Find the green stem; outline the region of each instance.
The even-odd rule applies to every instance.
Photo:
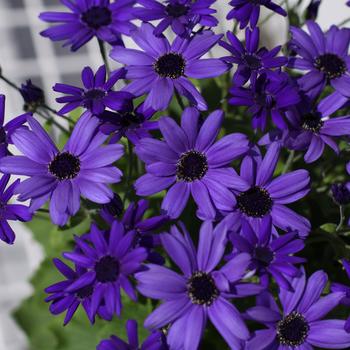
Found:
[[[110,69],[108,60],[107,53],[104,41],[103,41],[100,39],[98,39],[98,42],[100,51],[104,64],[106,68],[108,78],[110,75]]]
[[[339,214],[340,218],[338,226],[336,228],[336,232],[338,232],[343,226],[345,219],[344,208],[341,204],[339,207]]]
[[[181,97],[176,89],[175,90],[175,96],[179,105],[180,105],[181,109],[184,110],[185,108],[185,106]]]
[[[290,152],[288,158],[283,169],[282,174],[285,174],[290,168],[293,162],[295,154],[295,151],[293,150],[291,151]]]
[[[43,118],[53,124],[59,129],[63,132],[69,135],[69,131],[66,129],[52,117],[50,116],[48,116],[41,112],[37,110],[34,112],[36,113]]]
[[[350,21],[350,18],[347,18],[345,19],[337,25],[339,27],[344,25]]]
[[[47,209],[41,208],[37,210],[37,212],[44,213],[49,213],[49,210]]]

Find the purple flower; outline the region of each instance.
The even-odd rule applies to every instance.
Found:
[[[218,24],[218,20],[213,15],[217,11],[209,7],[216,1],[214,0],[198,0],[194,2],[191,0],[164,0],[160,1],[150,0],[139,0],[135,1],[143,7],[136,7],[133,12],[135,17],[145,22],[160,20],[160,23],[155,27],[154,34],[157,36],[161,35],[170,25],[176,35],[184,36],[188,35],[197,24],[200,24],[204,27],[214,27]]]
[[[144,106],[145,109],[152,108],[157,111],[164,110],[167,108],[175,91],[184,96],[201,110],[206,110],[207,106],[205,101],[189,78],[199,79],[216,77],[222,74],[228,70],[230,66],[219,59],[210,58],[208,59],[199,59],[205,54],[221,39],[222,35],[215,35],[210,31],[205,31],[190,38],[185,39],[177,36],[171,45],[164,36],[156,37],[153,32],[155,28],[151,24],[143,23],[140,28],[132,33],[131,36],[134,41],[143,51],[121,47],[115,47],[111,52],[110,56],[115,60],[126,65],[126,79],[134,80],[123,89],[137,96],[148,94]]]
[[[349,6],[350,6],[350,1],[347,1],[346,5]]]
[[[110,4],[110,0],[59,0],[72,12],[44,12],[40,14],[39,18],[45,22],[58,24],[41,32],[42,36],[47,37],[54,41],[65,41],[64,46],[71,46],[71,50],[75,51],[92,39],[95,35],[100,40],[105,41],[113,45],[122,44],[121,34],[129,35],[130,31],[136,27],[129,21],[133,18],[131,9],[136,0],[119,0]]]
[[[9,143],[12,143],[11,138],[12,133],[26,122],[28,116],[32,115],[28,113],[19,116],[4,124],[5,120],[5,99],[6,101],[5,95],[0,94],[0,159],[8,154],[8,147]]]
[[[331,189],[332,196],[335,203],[340,206],[349,204],[350,202],[350,191],[348,187],[348,184],[342,183],[338,183],[340,184],[332,184]]]
[[[299,28],[291,27],[292,38],[291,43],[299,57],[291,57],[289,63],[290,67],[308,72],[298,80],[299,87],[308,94],[312,99],[318,97],[328,83],[336,90],[320,102],[319,111],[324,115],[330,115],[345,104],[348,100],[350,96],[350,75],[349,71],[350,67],[350,57],[348,53],[350,41],[350,29],[340,29],[333,25],[325,35],[318,24],[312,21],[306,21],[309,34]]]
[[[273,179],[273,174],[277,164],[281,147],[279,143],[272,143],[269,147],[263,160],[259,153],[255,156],[247,155],[243,160],[241,165],[240,176],[236,174],[231,181],[234,183],[234,192],[236,196],[236,205],[234,205],[230,221],[236,222],[240,222],[241,218],[248,220],[254,227],[261,224],[261,220],[267,216],[271,216],[273,225],[285,231],[297,231],[301,237],[305,237],[310,231],[310,222],[305,218],[299,215],[285,205],[296,201],[304,197],[310,190],[310,179],[308,171],[302,169],[281,175]]]
[[[247,252],[252,258],[250,269],[255,270],[257,275],[259,275],[265,286],[268,287],[268,273],[272,276],[281,288],[292,289],[287,276],[294,277],[299,275],[299,270],[293,265],[303,263],[307,260],[291,255],[300,251],[304,248],[304,244],[303,240],[299,239],[297,232],[289,232],[280,237],[274,238],[272,231],[272,222],[271,217],[267,216],[262,220],[259,230],[253,229],[251,225],[246,220],[242,220],[241,235],[233,232],[228,236],[235,248],[233,253],[242,252]]]
[[[66,315],[64,321],[64,325],[67,325],[80,305],[82,306],[91,323],[94,323],[94,315],[90,316],[91,301],[91,297],[93,290],[93,285],[91,284],[85,286],[72,292],[67,292],[66,289],[75,283],[82,275],[86,273],[86,269],[76,266],[74,270],[59,259],[53,259],[54,264],[59,271],[66,279],[52,285],[45,289],[45,293],[51,294],[44,300],[47,302],[51,302],[50,311],[53,315],[57,315],[66,311]]]
[[[345,297],[342,299],[341,303],[349,307],[350,305],[350,285],[348,286],[338,283],[332,283],[331,286],[331,291],[334,292],[341,292],[345,293]],[[346,272],[348,278],[350,279],[350,263],[347,259],[342,259],[342,263]],[[349,317],[345,324],[345,329],[349,334],[350,332],[350,315]]]
[[[21,84],[21,86],[19,90],[23,98],[25,103],[24,108],[24,110],[34,112],[39,107],[45,103],[45,98],[43,90],[32,83],[31,79],[27,80],[25,84]]]
[[[260,6],[263,6],[283,16],[288,16],[285,10],[276,4],[271,0],[231,0],[229,4],[234,8],[227,14],[227,19],[234,19],[240,23],[240,29],[245,28],[249,22],[251,27],[255,27],[258,23],[260,12]]]
[[[162,209],[172,218],[178,218],[186,206],[191,193],[198,207],[198,215],[207,219],[214,219],[216,215],[216,209],[222,210],[229,209],[235,201],[233,194],[228,189],[234,185],[235,171],[228,165],[235,159],[245,153],[248,149],[248,141],[245,135],[238,133],[230,134],[215,142],[223,121],[223,113],[220,109],[210,114],[201,127],[199,127],[199,112],[194,108],[186,108],[182,116],[180,128],[172,118],[164,117],[159,120],[159,125],[164,141],[149,138],[143,139],[136,145],[136,153],[146,164],[147,173],[138,179],[135,183],[137,195],[147,196],[161,191],[170,187],[162,203]]]
[[[80,268],[86,269],[86,272],[82,274],[71,284],[65,290],[65,292],[76,292],[88,286],[92,285],[93,289],[91,293],[91,303],[89,311],[89,318],[92,319],[100,307],[105,305],[105,313],[111,317],[115,314],[120,315],[122,307],[120,288],[133,300],[137,299],[133,286],[130,281],[129,277],[140,269],[141,263],[146,259],[147,255],[145,248],[133,248],[134,232],[124,233],[124,228],[121,223],[114,221],[109,232],[99,230],[95,224],[92,225],[88,239],[75,237],[76,244],[79,251],[66,252],[62,255],[76,264]]]
[[[128,343],[127,343],[118,337],[112,335],[110,339],[101,341],[95,350],[134,350],[138,349],[143,350],[167,350],[169,349],[165,341],[165,337],[162,332],[158,331],[154,332],[148,336],[140,347],[139,344],[138,334],[137,327],[137,322],[133,320],[128,320],[126,324],[126,328],[128,340]]]
[[[237,71],[234,73],[233,80],[234,85],[238,86],[242,86],[249,80],[255,80],[259,72],[268,69],[279,68],[283,66],[287,63],[287,57],[276,57],[280,50],[281,46],[276,47],[270,51],[264,47],[259,49],[259,28],[250,29],[248,27],[245,32],[245,47],[241,42],[236,35],[230,32],[227,32],[227,37],[230,43],[227,43],[221,40],[220,45],[229,51],[233,56],[223,57],[222,59],[230,63],[237,64]]]
[[[343,297],[345,293],[333,293],[323,297],[320,296],[327,284],[328,278],[326,274],[322,271],[317,271],[306,281],[305,273],[302,269],[302,277],[290,279],[294,291],[280,290],[279,297],[282,307],[281,312],[273,297],[267,293],[258,298],[258,306],[249,309],[246,312],[249,318],[264,324],[268,329],[260,330],[256,331],[254,337],[247,342],[245,350],[282,350],[289,349],[312,350],[314,347],[328,349],[344,349],[350,347],[350,334],[346,333],[344,329],[345,320],[322,320],[331,310],[337,306]]]
[[[140,272],[135,275],[140,293],[150,298],[163,300],[163,303],[145,319],[145,327],[154,330],[170,325],[167,338],[170,349],[196,350],[205,329],[208,318],[232,349],[241,349],[240,341],[249,339],[249,332],[238,310],[227,299],[234,297],[243,297],[256,294],[261,288],[253,284],[245,284],[241,282],[250,263],[250,256],[245,253],[239,254],[219,269],[214,270],[220,262],[225,250],[227,232],[225,223],[221,223],[214,228],[211,222],[207,221],[201,226],[197,253],[189,235],[183,226],[184,236],[174,225],[171,229],[171,234],[167,233],[162,235],[161,239],[165,250],[182,272],[178,273],[162,266],[150,264],[146,265],[147,270]]]
[[[63,150],[59,151],[47,133],[33,117],[28,117],[28,123],[31,130],[25,128],[17,129],[12,135],[12,142],[25,156],[8,156],[0,159],[0,169],[3,173],[30,176],[16,188],[16,193],[20,194],[19,200],[24,201],[31,199],[31,210],[34,211],[41,207],[50,198],[50,213],[53,223],[60,225],[65,225],[69,217],[76,214],[80,207],[80,195],[96,203],[108,203],[113,196],[113,192],[106,184],[119,182],[122,172],[111,164],[123,155],[123,147],[118,144],[100,147],[108,137],[97,131],[98,119],[91,116],[88,111],[80,118]]]
[[[249,106],[248,112],[252,114],[252,125],[254,129],[261,128],[259,129],[264,130],[266,126],[268,118],[271,117],[273,122],[279,129],[287,129],[287,124],[285,120],[285,113],[287,109],[297,104],[300,100],[298,88],[290,81],[289,76],[285,73],[270,72],[270,73],[265,72],[259,76],[255,82],[252,82],[250,88],[237,87],[233,87],[229,90],[232,96],[229,100],[229,104],[240,106]]]
[[[117,142],[123,137],[125,137],[135,145],[139,142],[140,139],[147,137],[151,137],[150,131],[157,130],[159,129],[157,121],[150,121],[155,112],[153,109],[144,110],[144,103],[135,108],[132,103],[131,103],[124,106],[116,112],[106,111],[98,116],[101,122],[100,131],[107,135],[112,135],[110,142],[113,143]]]
[[[306,12],[305,16],[307,20],[311,20],[315,21],[317,18],[319,10],[319,6],[321,5],[321,0],[311,0],[311,1],[306,10]]]
[[[85,67],[82,72],[81,76],[84,88],[77,87],[70,85],[58,83],[53,87],[53,90],[67,95],[56,99],[57,103],[64,103],[65,105],[58,113],[65,114],[81,106],[92,112],[93,114],[98,115],[104,111],[106,107],[116,110],[120,109],[131,104],[132,95],[126,92],[112,90],[117,81],[125,76],[125,71],[123,68],[113,72],[110,77],[106,81],[106,68],[103,64],[97,71],[95,75],[90,67]]]
[[[16,221],[18,220],[23,222],[30,221],[32,217],[32,215],[27,207],[23,205],[16,204],[12,204],[8,203],[13,196],[17,187],[19,186],[20,180],[17,180],[9,186],[7,187],[10,177],[9,175],[2,175],[0,182],[0,240],[8,244],[13,244],[15,240],[15,233],[7,221]]]

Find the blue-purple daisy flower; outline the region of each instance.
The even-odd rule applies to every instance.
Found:
[[[113,196],[112,190],[106,184],[119,182],[122,174],[120,170],[111,164],[117,160],[123,155],[123,148],[120,144],[101,146],[108,137],[97,131],[99,120],[86,111],[81,117],[77,123],[70,137],[62,151],[57,148],[50,137],[38,122],[32,117],[27,118],[30,129],[24,128],[17,129],[12,135],[13,144],[25,155],[19,156],[8,156],[0,159],[0,169],[3,173],[30,176],[16,187],[16,192],[20,195],[19,200],[24,201],[31,199],[31,210],[34,211],[41,207],[46,201],[50,200],[50,213],[53,223],[60,225],[66,224],[70,216],[75,215],[80,207],[80,199],[81,195],[93,202],[102,204],[108,203]]]
[[[287,58],[282,56],[276,57],[280,51],[281,47],[280,45],[269,51],[266,47],[259,48],[259,40],[260,32],[258,27],[253,29],[247,28],[245,32],[245,45],[243,45],[236,35],[231,32],[227,32],[228,43],[221,41],[220,45],[226,49],[233,55],[221,58],[226,61],[237,65],[237,69],[233,76],[233,83],[237,86],[242,86],[249,80],[256,79],[258,73],[264,70],[269,69],[279,68],[287,64]]]
[[[229,100],[230,104],[238,106],[249,106],[248,112],[252,115],[252,127],[255,129],[265,130],[269,118],[271,118],[273,123],[280,129],[285,129],[288,127],[285,114],[288,109],[298,104],[300,100],[299,90],[292,82],[287,74],[283,73],[272,72],[268,74],[265,70],[248,88],[242,87],[237,87],[233,86],[230,90],[232,96]]]
[[[227,19],[234,19],[240,23],[240,29],[245,28],[249,23],[251,27],[256,27],[259,19],[260,13],[260,7],[263,6],[283,16],[288,16],[285,10],[271,0],[231,0],[229,4],[234,8],[227,14]]]
[[[301,237],[306,237],[311,228],[310,223],[308,220],[287,207],[286,204],[292,203],[306,196],[310,189],[310,179],[308,171],[302,169],[283,174],[275,178],[273,176],[278,161],[281,145],[276,142],[270,145],[264,157],[247,155],[242,162],[240,172],[240,177],[236,174],[232,180],[236,201],[233,209],[231,220],[239,222],[243,218],[249,221],[253,226],[261,224],[261,220],[267,216],[271,216],[273,225],[285,231],[292,231],[296,230]]]
[[[269,349],[284,350],[289,349],[312,350],[314,347],[328,349],[347,349],[350,345],[350,334],[344,330],[345,321],[336,319],[322,320],[328,313],[338,305],[344,296],[344,293],[332,293],[321,298],[321,295],[327,285],[328,279],[327,274],[322,271],[317,271],[306,280],[304,269],[300,277],[291,279],[292,291],[281,289],[279,294],[279,298],[282,308],[280,309],[273,297],[267,293],[258,298],[258,305],[246,311],[248,317],[265,325],[267,329],[256,331],[252,339],[247,342],[245,350],[265,350]]]
[[[15,240],[15,233],[7,221],[19,221],[26,222],[31,220],[32,215],[28,207],[18,204],[13,204],[9,203],[15,193],[15,191],[19,184],[21,180],[17,180],[8,186],[10,179],[10,175],[5,175],[3,174],[0,180],[0,240],[8,244],[13,244]]]
[[[151,137],[150,131],[159,130],[158,121],[150,120],[156,111],[151,108],[146,110],[143,103],[136,107],[134,107],[133,103],[127,103],[120,109],[115,112],[106,111],[98,116],[101,122],[100,131],[107,135],[111,135],[110,142],[113,143],[117,142],[123,137],[125,137],[135,145],[142,139],[146,137]]]
[[[65,94],[67,96],[60,97],[55,100],[66,105],[58,112],[64,114],[68,113],[77,108],[82,107],[90,111],[95,115],[101,114],[107,107],[113,110],[119,110],[131,104],[132,94],[125,92],[112,90],[117,81],[125,76],[125,71],[123,68],[112,72],[111,76],[106,81],[106,69],[105,65],[101,65],[95,75],[90,67],[85,67],[82,71],[81,77],[84,87],[82,88],[66,84],[56,83],[52,90]]]
[[[64,46],[71,46],[71,50],[75,51],[96,36],[99,40],[108,42],[112,45],[122,44],[121,34],[129,35],[130,31],[135,29],[135,25],[130,22],[133,19],[132,10],[135,0],[119,0],[115,2],[108,0],[60,0],[61,3],[68,8],[71,12],[44,12],[40,14],[39,18],[44,21],[55,25],[41,32],[42,36],[50,38],[53,41],[64,41]]]
[[[162,304],[148,316],[144,323],[145,327],[154,330],[170,325],[167,335],[167,339],[170,349],[196,350],[199,346],[200,341],[205,329],[208,318],[232,349],[241,349],[241,341],[249,339],[249,332],[239,312],[234,305],[229,302],[234,290],[235,297],[242,297],[256,294],[259,289],[255,284],[245,284],[241,282],[250,263],[250,258],[248,254],[244,253],[238,255],[217,270],[217,266],[220,262],[225,251],[227,231],[225,223],[221,223],[214,228],[212,223],[207,221],[201,225],[197,252],[189,235],[183,226],[184,235],[175,226],[171,227],[171,233],[164,233],[161,238],[164,248],[173,261],[180,269],[180,273],[158,265],[147,264],[145,271],[140,272],[135,275],[140,293],[150,298],[162,300]]]
[[[341,292],[345,293],[345,295],[341,302],[344,306],[350,307],[350,283],[349,285],[345,285],[340,283],[332,283],[331,286],[331,291],[334,292]],[[347,275],[348,279],[350,280],[350,261],[346,260],[347,259],[342,259],[342,263]],[[350,332],[350,315],[345,324],[345,329],[349,334]]]
[[[141,345],[141,347],[139,343],[137,322],[134,320],[128,320],[126,323],[126,328],[128,340],[127,344],[124,340],[123,340],[116,336],[111,336],[110,339],[101,341],[95,350],[137,350],[135,349],[144,350],[169,350],[168,346],[167,346],[165,337],[163,333],[159,331],[155,331],[150,334],[144,341]]]
[[[299,28],[293,27],[291,29],[292,38],[291,43],[298,57],[291,57],[289,63],[290,67],[300,70],[306,71],[305,75],[298,79],[298,83],[301,89],[307,93],[312,98],[318,97],[324,89],[327,84],[331,85],[335,91],[331,94],[323,99],[319,106],[319,111],[324,115],[330,115],[345,104],[348,100],[350,96],[350,57],[348,53],[350,42],[350,29],[346,28],[340,29],[333,25],[326,34],[323,33],[319,25],[313,21],[306,21],[309,34]]]
[[[199,113],[195,108],[186,108],[182,116],[181,127],[172,119],[168,117],[164,117],[159,120],[159,125],[164,141],[149,138],[143,139],[136,145],[136,152],[140,159],[146,163],[147,174],[140,177],[134,184],[138,195],[147,196],[161,191],[170,187],[162,202],[162,209],[172,218],[179,218],[187,203],[191,193],[198,207],[198,216],[213,220],[216,216],[216,209],[223,210],[228,210],[236,200],[228,188],[234,186],[234,171],[230,166],[231,162],[245,153],[248,149],[248,141],[246,136],[240,133],[236,133],[228,135],[215,142],[220,131],[223,120],[223,112],[219,110],[215,111],[208,116],[200,128]]]
[[[94,323],[95,315],[91,315],[90,311],[91,305],[91,297],[93,290],[93,285],[89,284],[79,289],[77,289],[72,292],[68,292],[66,289],[76,282],[82,275],[86,273],[86,269],[76,266],[74,270],[62,261],[56,258],[52,260],[58,270],[65,278],[65,280],[56,283],[46,288],[44,292],[51,294],[44,300],[51,303],[49,308],[51,313],[54,315],[60,314],[66,311],[66,314],[64,320],[64,325],[67,325],[71,320],[78,308],[82,306],[91,323]]]
[[[105,306],[105,314],[111,317],[114,315],[120,315],[122,307],[121,294],[121,287],[131,299],[136,301],[137,297],[133,286],[130,280],[130,276],[140,269],[142,263],[147,257],[147,252],[143,247],[133,248],[133,244],[135,233],[130,231],[126,234],[122,224],[115,220],[108,232],[100,230],[94,223],[91,228],[88,238],[80,237],[75,237],[75,241],[78,249],[71,252],[66,252],[62,254],[66,259],[71,260],[77,267],[87,270],[65,289],[67,293],[80,291],[81,289],[92,285],[91,298],[91,303],[89,311],[89,318],[93,319],[101,306]]]
[[[5,124],[5,103],[6,99],[5,95],[0,94],[0,158],[1,158],[9,154],[8,147],[9,144],[12,143],[11,139],[11,135],[15,130],[23,125],[26,121],[28,116],[32,114],[27,113],[14,118]]]
[[[268,287],[269,281],[268,277],[270,274],[281,288],[292,289],[287,276],[294,277],[298,275],[300,270],[293,265],[303,263],[307,260],[291,255],[301,251],[304,247],[304,241],[300,239],[297,232],[289,232],[279,237],[274,237],[272,229],[272,222],[271,217],[265,217],[262,221],[259,229],[254,229],[247,220],[242,220],[241,230],[240,234],[233,232],[228,236],[235,249],[233,253],[242,252],[248,253],[252,258],[250,269],[255,270],[264,285]]]
[[[157,111],[164,110],[168,107],[175,91],[184,96],[201,110],[207,110],[207,105],[200,93],[190,80],[190,78],[197,79],[212,78],[221,75],[229,69],[230,65],[217,58],[199,59],[205,54],[219,41],[222,35],[216,35],[209,31],[205,31],[186,39],[177,36],[171,45],[164,36],[158,37],[154,36],[154,28],[151,24],[143,23],[140,28],[131,34],[132,40],[143,50],[130,49],[122,47],[114,47],[110,54],[111,58],[126,65],[126,78],[133,81],[122,90],[132,93],[135,97],[147,94],[144,105],[145,109],[152,108]]]
[[[194,2],[191,0],[164,0],[160,1],[150,0],[138,0],[135,2],[143,7],[135,7],[134,12],[135,17],[145,22],[160,20],[159,24],[154,28],[154,34],[158,36],[160,35],[170,26],[175,34],[182,36],[189,35],[194,27],[198,24],[204,27],[214,27],[218,24],[218,20],[213,16],[216,12],[216,10],[210,7],[216,0],[198,0]]]

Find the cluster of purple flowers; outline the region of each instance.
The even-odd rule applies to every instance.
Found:
[[[330,293],[322,297],[328,278],[324,271],[313,272],[308,279],[303,265],[308,259],[299,256],[312,229],[310,221],[288,206],[306,197],[311,190],[312,178],[306,169],[291,170],[292,158],[283,166],[280,153],[287,148],[292,156],[297,151],[305,152],[304,163],[316,162],[322,155],[326,144],[340,154],[339,138],[350,135],[350,117],[341,111],[350,102],[350,29],[333,26],[324,33],[314,20],[317,16],[318,3],[306,25],[308,31],[292,26],[287,56],[281,55],[282,46],[269,49],[260,45],[259,15],[262,6],[285,17],[287,12],[271,0],[231,0],[227,20],[235,20],[235,28],[245,29],[245,42],[241,41],[236,30],[223,35],[214,34],[213,29],[219,23],[215,16],[215,0],[60,0],[70,12],[45,12],[40,15],[41,20],[55,24],[40,34],[54,41],[64,41],[74,52],[96,36],[105,62],[96,72],[85,66],[81,75],[83,87],[57,83],[52,89],[62,95],[55,100],[64,106],[56,113],[59,118],[80,107],[82,112],[63,148],[58,148],[49,134],[34,117],[37,107],[46,106],[42,91],[29,82],[20,89],[29,111],[4,125],[4,95],[0,97],[0,240],[12,244],[15,237],[8,220],[29,221],[36,212],[48,208],[52,223],[59,226],[70,226],[78,214],[94,218],[89,231],[74,238],[74,248],[61,254],[65,260],[54,259],[53,263],[65,279],[46,288],[51,313],[57,315],[65,312],[64,325],[68,324],[81,305],[92,325],[98,317],[107,321],[123,316],[123,294],[137,303],[138,295],[160,301],[143,323],[151,333],[140,346],[136,320],[126,320],[128,342],[116,336],[101,341],[96,350],[198,350],[209,321],[232,350],[278,350],[345,349],[350,347],[350,321],[323,318],[339,304],[350,306],[350,286],[332,282]],[[239,112],[236,107],[248,107],[249,117],[243,116],[256,134],[267,131],[258,141],[241,132],[225,133],[225,125],[231,122],[222,109],[211,110],[197,81],[213,77],[223,85],[223,73],[229,78],[223,94],[234,114]],[[350,202],[350,184],[335,184],[332,188],[335,201],[340,207]],[[200,222],[199,233],[186,230],[192,222],[176,221],[191,212],[195,205],[191,220]],[[230,55],[221,58],[205,57],[216,44],[222,46]],[[241,311],[239,299],[255,296],[257,305]],[[110,72],[107,57],[125,66]],[[250,332],[247,320],[263,324],[264,328]],[[124,36],[129,36],[139,49],[125,47]],[[20,202],[29,201],[29,206],[8,203],[15,194]],[[7,187],[11,175],[27,176],[23,181],[17,180]],[[150,210],[150,201],[136,197],[147,197],[158,204]],[[350,278],[350,263],[344,259],[343,264]],[[121,182],[125,163],[126,181],[116,187]],[[173,31],[173,40],[168,39],[166,30]],[[109,44],[109,55],[104,54],[105,44]],[[172,114],[180,108],[177,121]],[[271,293],[278,294],[279,304]],[[122,187],[123,199],[117,194]],[[129,148],[124,151],[125,138]]]

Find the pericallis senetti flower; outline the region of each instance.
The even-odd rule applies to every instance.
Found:
[[[126,323],[126,330],[128,339],[128,343],[116,336],[111,336],[110,339],[101,341],[95,350],[159,350],[169,350],[168,346],[167,346],[164,334],[160,331],[155,331],[150,334],[144,341],[140,347],[138,337],[137,322],[134,320],[128,320]]]
[[[233,84],[237,86],[242,86],[249,80],[256,79],[259,72],[268,69],[268,70],[284,66],[287,62],[287,58],[282,56],[276,57],[279,52],[280,52],[281,46],[276,47],[270,51],[265,48],[266,47],[259,48],[259,28],[256,27],[252,29],[247,28],[245,32],[245,45],[243,45],[236,35],[231,32],[227,32],[227,38],[230,42],[221,41],[220,45],[230,52],[232,56],[223,57],[222,59],[230,63],[237,64],[237,69],[233,76]]]
[[[161,35],[170,25],[175,34],[182,36],[189,35],[194,27],[198,24],[202,25],[204,27],[214,27],[218,24],[218,20],[212,15],[216,13],[216,10],[209,7],[217,0],[197,0],[193,2],[192,0],[164,0],[160,1],[150,0],[138,0],[135,2],[143,7],[135,7],[133,11],[135,17],[145,22],[160,20],[154,30],[154,34],[158,36]]]
[[[164,249],[180,269],[180,274],[165,267],[147,263],[145,271],[139,272],[135,275],[140,293],[150,298],[158,299],[164,302],[146,318],[144,325],[147,329],[156,330],[169,325],[167,339],[170,349],[197,350],[208,318],[232,349],[241,349],[240,342],[249,338],[249,332],[239,312],[234,305],[228,301],[232,296],[231,289],[236,291],[235,297],[242,297],[256,294],[258,289],[255,284],[247,284],[243,287],[241,280],[245,274],[250,261],[249,254],[243,253],[238,255],[217,270],[216,269],[221,260],[225,250],[227,238],[227,231],[225,223],[220,223],[214,229],[212,223],[207,221],[201,226],[197,253],[189,235],[183,226],[184,236],[174,225],[171,229],[171,233],[164,233],[161,238]]]
[[[158,37],[154,36],[154,28],[151,24],[143,23],[140,28],[131,34],[132,40],[144,51],[115,46],[110,53],[111,58],[126,65],[126,78],[133,81],[122,90],[132,93],[135,97],[147,94],[144,105],[145,109],[152,108],[158,111],[167,109],[175,91],[184,96],[201,110],[207,110],[207,105],[200,93],[190,80],[190,78],[198,79],[211,78],[221,75],[229,69],[230,65],[217,58],[199,59],[205,54],[223,37],[207,30],[188,38],[177,37],[171,45],[164,36]]]
[[[66,293],[75,292],[92,285],[91,298],[91,303],[89,311],[89,318],[92,319],[98,311],[101,306],[105,306],[105,313],[111,317],[115,314],[120,315],[122,307],[121,294],[121,287],[131,299],[136,301],[137,297],[129,277],[141,268],[141,263],[147,258],[147,252],[143,247],[133,248],[133,244],[135,233],[130,231],[126,234],[122,224],[115,220],[108,232],[100,230],[95,224],[92,225],[88,237],[75,237],[75,239],[78,250],[63,253],[64,258],[71,260],[78,267],[86,269],[86,272],[82,274],[71,284],[65,289]]]
[[[26,118],[31,129],[23,128],[17,129],[12,135],[13,144],[25,155],[21,156],[8,156],[0,159],[0,171],[9,174],[25,175],[30,177],[19,184],[16,189],[16,193],[20,194],[19,200],[24,201],[31,199],[31,210],[34,211],[41,207],[46,201],[50,199],[50,213],[53,223],[60,225],[66,224],[70,216],[75,215],[80,207],[80,195],[94,202],[102,204],[108,203],[113,196],[112,190],[106,184],[119,182],[122,174],[120,170],[111,164],[117,160],[123,155],[123,146],[118,144],[101,147],[107,136],[97,131],[99,120],[86,111],[81,117],[75,126],[70,138],[62,151],[58,150],[49,136],[39,123],[32,117]]]
[[[104,111],[106,107],[110,108],[114,110],[119,110],[131,104],[131,100],[133,96],[129,93],[121,91],[114,91],[112,90],[117,81],[125,76],[125,71],[123,68],[113,72],[106,81],[106,68],[103,64],[97,71],[95,75],[90,67],[85,67],[82,71],[81,77],[84,87],[85,88],[76,87],[71,85],[56,83],[52,90],[65,94],[67,96],[60,97],[55,100],[59,103],[64,103],[65,105],[58,113],[65,114],[72,111],[80,106],[90,111],[95,115],[99,115]]]
[[[10,179],[10,175],[5,175],[3,174],[0,180],[0,240],[8,244],[13,244],[15,239],[15,233],[7,221],[19,221],[26,222],[31,220],[32,215],[28,207],[18,204],[12,204],[8,202],[11,200],[20,182],[19,178],[9,186],[7,187]]]
[[[112,45],[121,44],[121,34],[128,35],[131,30],[135,29],[135,25],[130,22],[133,18],[132,9],[135,0],[125,0],[113,2],[109,0],[60,0],[61,3],[68,8],[72,12],[44,12],[40,14],[39,18],[45,22],[57,24],[39,33],[43,36],[47,37],[54,41],[60,41],[64,40],[64,46],[71,46],[71,50],[75,51],[92,39],[95,35],[99,40],[108,42]]]
[[[319,25],[313,21],[306,21],[309,34],[299,28],[291,27],[292,38],[291,43],[299,57],[291,57],[289,63],[290,67],[308,72],[297,81],[301,89],[307,93],[312,98],[317,98],[329,83],[335,91],[320,102],[318,110],[324,115],[330,115],[345,104],[348,100],[350,96],[350,71],[349,67],[350,57],[348,53],[350,41],[350,29],[346,28],[340,29],[333,25],[326,34],[323,33]]]
[[[328,349],[347,349],[350,345],[350,334],[344,330],[345,321],[336,319],[322,320],[329,312],[337,306],[344,296],[344,293],[332,293],[326,296],[320,297],[327,284],[328,278],[326,274],[322,271],[316,271],[307,281],[303,268],[301,277],[290,279],[294,291],[288,291],[284,289],[280,290],[279,297],[282,307],[281,311],[273,297],[267,293],[258,298],[258,306],[251,308],[245,312],[248,317],[263,324],[269,328],[256,331],[252,339],[247,342],[245,350],[284,350],[288,349],[292,350],[312,350],[314,347]]]
[[[235,186],[235,172],[230,166],[231,162],[245,153],[248,149],[248,141],[245,135],[238,133],[230,134],[215,142],[220,130],[223,120],[223,112],[219,110],[215,111],[208,116],[201,127],[199,123],[199,112],[194,108],[186,108],[182,116],[181,127],[172,119],[168,117],[164,117],[159,120],[159,127],[165,141],[148,138],[140,140],[136,147],[136,153],[146,164],[147,173],[139,178],[134,184],[138,195],[147,196],[161,191],[170,187],[162,202],[162,209],[172,218],[179,218],[187,203],[191,193],[198,207],[198,216],[213,220],[216,216],[216,209],[227,211],[235,200],[229,189]]]
[[[302,169],[283,174],[275,178],[273,176],[278,161],[280,150],[280,144],[276,142],[270,145],[263,159],[259,156],[253,158],[251,155],[247,155],[243,160],[241,165],[240,176],[236,174],[232,180],[234,187],[233,191],[236,197],[236,204],[233,205],[232,220],[240,220],[240,218],[244,218],[250,222],[253,226],[260,225],[262,219],[267,216],[271,216],[273,225],[285,231],[292,231],[296,230],[301,237],[306,237],[311,228],[310,223],[308,220],[287,207],[286,204],[292,203],[304,197],[310,190],[310,179],[308,171]]]
[[[240,234],[231,232],[229,238],[235,248],[232,255],[243,252],[250,254],[252,261],[250,269],[255,270],[263,283],[267,288],[269,283],[268,276],[270,274],[281,288],[292,289],[288,277],[294,277],[299,275],[300,271],[293,265],[303,263],[307,260],[291,255],[301,251],[304,247],[304,241],[298,237],[298,233],[294,231],[286,233],[276,238],[272,232],[272,222],[271,217],[267,217],[263,218],[259,229],[253,229],[249,222],[243,219]]]
[[[45,98],[43,90],[39,87],[33,84],[31,80],[29,79],[28,79],[25,84],[21,84],[19,91],[21,94],[25,103],[24,108],[25,111],[35,112],[36,111],[38,107],[42,106],[45,102]]]
[[[249,22],[251,27],[255,27],[258,23],[260,12],[260,6],[263,6],[283,16],[288,16],[285,10],[271,0],[231,0],[229,4],[234,8],[227,14],[227,19],[234,19],[240,23],[240,29],[245,28]]]

